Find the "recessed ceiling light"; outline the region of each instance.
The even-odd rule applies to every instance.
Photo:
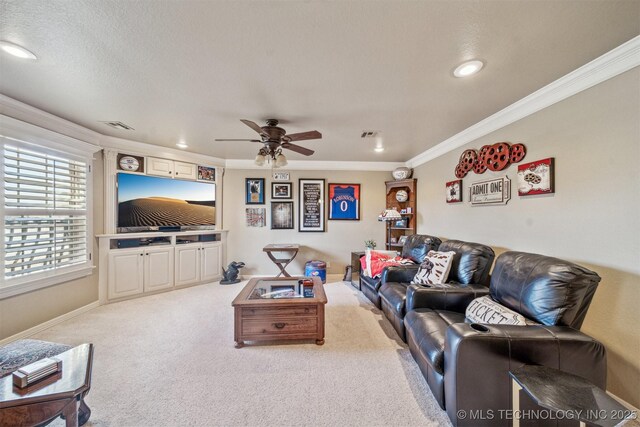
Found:
[[[176,146],[179,148],[184,149],[188,148],[188,146],[185,142],[181,141],[176,144]]]
[[[6,41],[0,41],[0,48],[4,51],[14,56],[24,59],[28,59],[35,60],[37,59],[36,55],[31,52],[23,47]]]
[[[384,147],[378,147],[374,148],[374,151],[379,153],[384,151]]]
[[[466,77],[474,74],[478,72],[483,68],[484,64],[481,60],[471,60],[461,64],[455,69],[453,73],[455,77]]]

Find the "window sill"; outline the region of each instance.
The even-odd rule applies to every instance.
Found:
[[[77,267],[72,270],[68,270],[51,276],[29,278],[30,280],[21,281],[20,283],[10,283],[5,282],[0,288],[0,300],[41,289],[47,287],[52,286],[91,275],[96,267],[83,265],[82,267]]]

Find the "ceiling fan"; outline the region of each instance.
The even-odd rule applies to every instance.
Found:
[[[243,123],[255,131],[260,135],[261,139],[215,139],[215,141],[238,141],[261,142],[263,146],[256,157],[256,164],[262,165],[269,159],[274,160],[276,166],[286,166],[286,158],[282,152],[282,149],[286,149],[308,156],[312,155],[314,151],[304,147],[290,143],[293,141],[299,141],[317,139],[322,138],[322,134],[316,130],[292,134],[286,134],[285,129],[277,126],[279,122],[275,119],[266,119],[266,126],[260,126],[254,122],[246,119],[240,119]]]

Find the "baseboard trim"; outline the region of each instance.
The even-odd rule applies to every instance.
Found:
[[[55,318],[42,323],[19,333],[11,336],[4,339],[0,340],[0,346],[16,340],[30,337],[36,334],[72,318],[89,311],[101,305],[98,300],[89,304]]]

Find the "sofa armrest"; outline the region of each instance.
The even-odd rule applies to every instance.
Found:
[[[406,308],[407,312],[417,308],[427,308],[437,310],[446,310],[464,313],[469,303],[475,299],[489,294],[489,288],[481,285],[473,284],[466,285],[450,284],[450,287],[443,288],[429,287],[413,284],[408,287],[406,299]]]
[[[558,326],[541,326],[485,325],[462,323],[452,325],[447,329],[445,343],[445,371],[444,376],[446,409],[455,426],[473,425],[472,421],[458,419],[456,414],[460,411],[493,410],[497,415],[502,410],[511,410],[511,379],[507,373],[525,365],[538,365],[550,367],[582,377],[604,389],[606,385],[606,349],[600,342],[570,327]],[[495,419],[495,425],[510,425],[507,419]],[[491,390],[491,393],[478,393],[479,383],[483,390]]]
[[[381,283],[384,284],[388,282],[410,283],[416,274],[419,268],[419,264],[414,264],[412,265],[388,266],[383,269],[381,276]]]

